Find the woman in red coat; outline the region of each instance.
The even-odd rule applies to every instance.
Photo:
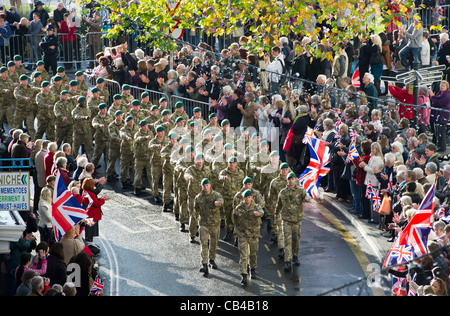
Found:
[[[93,237],[98,236],[98,223],[102,217],[102,213],[101,206],[111,197],[105,196],[99,199],[94,192],[95,188],[95,183],[94,179],[90,178],[84,178],[82,185],[83,195],[82,205],[86,207],[86,209],[89,218],[92,218],[95,223],[93,226],[86,226],[86,241],[91,242],[93,241]]]

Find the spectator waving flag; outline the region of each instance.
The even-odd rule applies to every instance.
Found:
[[[104,285],[104,281],[100,278],[97,275],[95,279],[95,280],[90,292],[91,293],[97,296],[100,296],[103,291]]]
[[[414,259],[414,250],[412,246],[406,245],[401,246],[396,243],[394,245],[389,252],[383,264],[383,268],[393,265],[410,262]]]
[[[355,159],[359,157],[359,154],[357,150],[354,142],[352,142],[348,153],[346,162],[349,163]]]
[[[372,205],[373,211],[374,211],[378,212],[381,206],[381,199],[379,195],[379,190],[375,188],[372,188]]]
[[[68,230],[82,220],[88,217],[87,213],[73,195],[67,188],[63,181],[59,172],[58,172],[56,176],[52,208],[52,212],[54,231],[56,240],[59,241]]]
[[[432,217],[434,214],[435,202],[434,202],[436,187],[436,179],[435,181],[424,197],[416,213],[405,228],[400,234],[398,238],[398,245],[408,245],[413,246],[417,256],[425,255],[427,252],[427,241],[432,225]]]
[[[373,187],[370,180],[368,180],[368,182],[366,190],[365,196],[367,199],[371,199],[373,195]]]
[[[318,195],[318,186],[320,182],[320,179],[328,173],[330,169],[330,151],[329,147],[325,145],[325,142],[318,139],[314,137],[309,137],[310,141],[309,145],[310,155],[310,161],[307,167],[304,171],[300,176],[299,181],[311,197],[316,198]]]

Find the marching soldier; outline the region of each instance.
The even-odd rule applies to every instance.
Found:
[[[122,96],[122,104],[127,110],[129,109],[131,104],[134,99],[134,97],[131,93],[131,86],[127,84],[124,84],[122,87],[121,98]]]
[[[209,122],[204,129],[210,129],[212,132],[214,136],[220,134],[222,130],[218,122],[218,119],[216,113],[212,113],[208,116]]]
[[[163,126],[165,130],[165,131],[169,131],[173,129],[175,127],[174,122],[173,123],[170,119],[170,110],[166,109],[161,112],[161,118],[157,121],[154,124],[155,128],[158,126]]]
[[[276,217],[281,217],[284,236],[285,271],[290,271],[291,267],[291,259],[295,266],[301,265],[298,259],[299,249],[299,245],[301,233],[301,225],[304,213],[303,208],[303,202],[307,199],[307,194],[303,187],[299,183],[295,173],[291,172],[287,177],[287,186],[279,192],[275,211]]]
[[[65,89],[63,89],[62,77],[58,75],[52,78],[53,82],[50,83],[50,92],[57,98],[59,98],[62,91],[65,91]]]
[[[260,142],[260,151],[251,156],[249,156],[249,160],[247,166],[247,175],[253,178],[256,186],[261,191],[261,170],[264,166],[268,164],[270,160],[269,147],[268,141],[264,140]],[[250,152],[252,151],[250,148]]]
[[[177,176],[176,181],[175,187],[178,191],[179,219],[181,225],[180,230],[182,232],[187,232],[185,225],[189,223],[188,213],[188,208],[187,203],[188,199],[187,192],[187,188],[188,184],[184,176],[184,174],[188,168],[194,163],[194,159],[195,151],[193,146],[188,145],[185,150],[185,157],[180,159],[175,167],[175,172]],[[184,141],[181,139],[180,143]]]
[[[98,106],[103,103],[107,104],[106,103],[103,98],[100,97],[100,90],[97,88],[99,87],[93,87],[90,92],[91,92],[91,95],[88,100],[88,107],[91,111],[91,115],[92,113],[93,117],[96,117],[99,111],[99,110]]]
[[[241,283],[244,287],[247,283],[248,267],[250,267],[251,278],[256,278],[257,257],[258,249],[258,241],[260,234],[261,218],[264,214],[264,212],[260,206],[255,203],[252,190],[245,190],[242,194],[243,200],[234,210],[232,216],[235,228],[235,233],[240,242],[238,246],[240,257],[239,262],[241,277],[242,275]]]
[[[91,118],[91,113],[90,109],[86,106],[86,97],[80,96],[77,100],[77,106],[72,110],[73,124],[73,149],[72,154],[74,158],[76,158],[80,149],[81,145],[83,145],[89,160],[92,160],[94,150],[93,145],[92,129]]]
[[[169,143],[161,149],[161,157],[163,160],[162,168],[163,180],[163,212],[168,212],[174,180],[174,169],[176,161],[181,159],[180,151],[181,145],[177,144],[178,136],[177,132],[170,132],[168,136]]]
[[[226,143],[235,144],[236,140],[236,135],[232,129],[231,128],[230,122],[228,119],[224,119],[221,123],[222,131],[222,136],[225,144]]]
[[[195,243],[195,236],[197,235],[198,223],[198,218],[196,217],[196,213],[194,209],[194,202],[195,198],[201,191],[201,180],[205,178],[209,178],[211,173],[210,169],[204,165],[204,155],[200,153],[195,156],[195,163],[186,170],[184,176],[188,184],[188,209],[190,217],[189,228],[191,243]]]
[[[185,125],[186,121],[181,115],[180,117],[176,118],[174,122],[175,122],[175,127],[170,131],[172,132],[176,132],[179,137],[180,138],[187,133],[188,133],[188,130]]]
[[[159,99],[159,103],[158,110],[159,108],[159,113],[162,113],[165,109],[166,111],[166,109],[170,111],[168,108],[168,101],[166,97],[162,97]]]
[[[217,269],[217,265],[215,261],[219,235],[220,234],[221,208],[224,202],[223,198],[218,192],[213,190],[210,182],[208,178],[204,178],[201,182],[202,190],[194,199],[194,205],[195,215],[198,219],[199,227],[199,232],[201,247],[201,251],[202,267],[199,271],[204,273],[204,277],[208,275],[208,260],[209,258],[209,263],[213,269]]]
[[[41,91],[36,96],[36,102],[38,106],[37,116],[38,124],[37,122],[38,129],[36,135],[36,139],[42,139],[45,132],[46,135],[46,139],[51,141],[55,141],[55,115],[53,110],[55,104],[56,98],[50,91],[50,84],[47,80],[41,83]]]
[[[60,100],[55,103],[54,110],[55,117],[56,137],[56,141],[59,149],[63,142],[66,143],[72,144],[73,138],[73,122],[71,105],[68,100],[68,90],[63,90],[60,94]]]
[[[13,83],[14,83],[14,87],[16,87],[18,86],[20,81],[20,77],[18,73],[15,69],[15,63],[14,61],[10,61],[7,63],[8,75],[8,76]]]
[[[159,110],[157,105],[153,105],[150,109],[150,115],[149,115],[144,119],[148,122],[149,126],[149,127],[153,133],[156,133],[155,126],[156,128],[155,123],[160,119]]]
[[[16,100],[15,121],[15,127],[22,129],[23,121],[25,120],[28,133],[33,140],[35,139],[36,130],[34,128],[34,117],[33,113],[35,100],[36,90],[38,89],[31,87],[28,83],[28,79],[29,79],[27,75],[22,75],[19,79],[21,84],[15,88],[14,92],[14,96]]]
[[[36,68],[31,75],[32,77],[35,72],[40,72],[42,77],[42,80],[45,81],[50,81],[49,75],[47,71],[44,66],[44,61],[41,60],[36,63]]]
[[[69,82],[69,86],[68,90],[69,92],[68,99],[69,101],[72,105],[72,110],[76,108],[78,104],[78,99],[81,95],[78,90],[78,83],[76,80],[72,80]],[[95,114],[96,115],[98,111],[98,108],[94,110]]]
[[[19,77],[26,74],[26,70],[23,64],[22,63],[22,56],[18,55],[15,55],[13,58],[15,65],[15,69]]]
[[[105,87],[105,79],[100,77],[96,79],[96,86],[99,90],[100,98],[104,101],[102,102],[108,103],[110,94],[108,89],[109,88]]]
[[[202,135],[203,133],[203,139],[200,143],[196,144],[196,152],[205,154],[208,150],[214,146],[214,144],[212,140],[213,139],[213,135],[211,130],[209,129],[204,129]]]
[[[107,113],[107,103],[102,103],[98,105],[98,113],[92,120],[92,125],[94,132],[94,136],[95,146],[93,155],[92,162],[94,166],[98,166],[100,159],[103,153],[105,165],[106,165],[108,161],[109,147],[109,139],[110,139],[108,126],[112,122],[113,118]]]
[[[106,172],[107,176],[107,181],[112,182],[110,181],[117,180],[118,176],[115,170],[116,161],[120,156],[120,147],[122,140],[120,136],[120,131],[124,126],[123,113],[120,109],[114,113],[114,121],[108,125],[109,139],[109,152]]]
[[[146,116],[144,112],[140,110],[140,101],[138,100],[133,100],[131,103],[131,109],[128,113],[127,116],[132,116],[135,122],[140,122],[144,120]]]
[[[128,115],[125,120],[125,126],[120,129],[121,146],[120,147],[120,175],[119,179],[122,184],[122,189],[127,189],[131,183],[129,171],[130,166],[134,166],[134,162],[135,156],[134,135],[136,134],[137,130],[136,126],[132,117]]]
[[[151,108],[153,105],[150,101],[150,97],[148,92],[143,92],[141,95],[141,101],[140,99],[141,104],[140,108],[144,112],[146,116],[150,115],[151,109]]]
[[[185,138],[181,138],[181,140],[177,143],[177,147],[173,151],[169,161],[165,160],[163,164],[163,170],[169,167],[164,166],[165,163],[170,163],[173,170],[173,184],[174,198],[172,211],[173,211],[176,221],[179,221],[180,215],[180,204],[179,191],[177,185],[177,183],[180,172],[176,167],[181,160],[186,157],[186,149],[189,145],[189,141]],[[163,148],[162,155],[165,153]],[[169,143],[166,147],[170,145]],[[176,132],[169,132],[172,133]]]
[[[152,187],[153,199],[155,203],[160,204],[162,201],[160,197],[159,186],[159,181],[161,177],[162,173],[162,166],[163,160],[161,157],[161,149],[168,144],[168,140],[165,136],[165,128],[162,126],[156,126],[156,135],[150,142],[150,147],[152,152],[151,156],[152,166],[151,172],[152,182]]]
[[[219,135],[215,135],[212,142],[213,146],[208,149],[205,154],[205,160],[209,165],[212,168],[213,163],[215,159],[223,154],[223,138],[221,134],[217,134]]]
[[[185,112],[183,103],[180,101],[179,101],[175,103],[175,112],[170,116],[170,120],[174,122],[176,121],[178,117],[182,117],[185,121],[189,121],[189,117],[187,113]]]
[[[145,169],[150,184],[152,183],[151,178],[151,168],[152,164],[151,157],[151,150],[149,146],[150,142],[154,136],[152,132],[149,130],[147,121],[141,120],[139,123],[139,131],[134,135],[135,151],[135,164],[134,191],[134,195],[138,196],[143,188],[142,181],[142,174]]]
[[[193,116],[189,119],[187,121],[188,126],[191,122],[196,121],[199,125],[199,130],[203,130],[206,126],[207,125],[206,121],[202,118],[202,111],[200,107],[195,107],[193,110]]]
[[[62,84],[64,89],[68,89],[70,85],[69,84],[70,81],[65,72],[65,68],[63,66],[59,66],[58,68],[57,66],[57,72],[55,76],[51,79],[53,82],[53,78],[56,76],[60,76],[62,81]]]
[[[253,199],[257,205],[259,205],[263,210],[265,206],[265,202],[264,198],[260,192],[254,188],[254,184],[252,178],[248,177],[245,177],[242,183],[242,187],[240,191],[238,191],[234,197],[233,202],[233,208],[234,210],[237,206],[242,200],[242,193],[247,190],[251,190],[253,194]]]
[[[75,80],[77,81],[78,85],[78,90],[80,93],[82,95],[86,97],[88,96],[88,93],[89,89],[87,84],[84,78],[84,75],[82,71],[77,71],[75,74]],[[103,101],[106,102],[107,102],[107,100]]]
[[[122,105],[122,96],[119,94],[115,94],[113,97],[113,102],[111,105],[108,110],[108,114],[112,116],[114,116],[116,112],[120,110],[121,111],[124,113],[128,112],[126,107]],[[97,93],[99,91],[97,87],[96,87],[91,90],[92,91],[94,91],[95,88]]]
[[[1,67],[0,70],[0,128],[3,128],[4,118],[5,116],[7,121],[10,128],[14,128],[14,117],[15,107],[16,101],[14,95],[14,83],[8,77],[8,69],[5,67]]]
[[[232,207],[235,194],[240,190],[243,180],[245,176],[243,171],[237,167],[237,158],[233,156],[228,159],[228,166],[223,170],[219,173],[219,181],[222,185],[222,187],[219,191],[222,195],[224,199],[224,210],[225,224],[226,234],[223,240],[230,240],[232,236],[233,230],[233,226],[232,217],[233,209]]]

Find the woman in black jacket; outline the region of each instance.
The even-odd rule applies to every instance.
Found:
[[[67,266],[64,260],[64,252],[62,243],[56,241],[51,247],[49,252],[49,256],[47,258],[47,273],[44,275],[50,279],[50,286],[55,284],[59,284],[62,286],[66,283],[67,279]]]
[[[226,107],[226,116],[230,122],[230,126],[234,128],[239,127],[241,123],[242,118],[242,114],[240,110],[237,107],[238,104],[245,104],[245,102],[243,98],[244,92],[239,89],[235,89],[233,93],[232,103]]]

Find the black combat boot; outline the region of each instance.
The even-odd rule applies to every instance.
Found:
[[[209,262],[209,263],[213,270],[214,269],[218,269],[217,264],[216,265],[215,261],[210,259]]]
[[[288,272],[289,271],[291,270],[291,263],[290,261],[286,261],[285,264],[284,271]]]
[[[208,266],[207,264],[203,264],[199,271],[200,272],[204,273],[203,277],[204,275],[204,277],[208,276],[209,272],[208,270]]]
[[[247,284],[247,274],[241,274],[241,284],[242,286],[246,286]]]
[[[300,266],[300,262],[299,261],[298,256],[293,256],[293,258],[292,263],[296,266]]]

